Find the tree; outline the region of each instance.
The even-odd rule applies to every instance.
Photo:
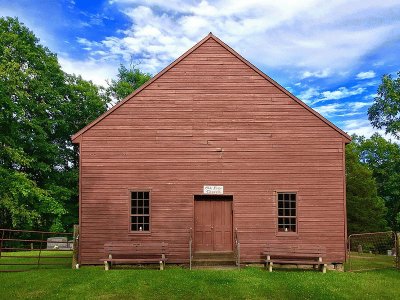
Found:
[[[355,142],[353,142],[346,146],[346,179],[347,183],[346,187],[347,201],[347,210],[348,234],[367,232],[373,232],[385,230],[387,228],[386,215],[387,211],[383,199],[378,196],[377,185],[372,175],[372,171],[368,169],[368,167],[360,162],[360,152]]]
[[[378,134],[376,132],[370,139],[358,138],[357,142],[360,153],[360,159],[373,173],[374,178],[376,179],[379,195],[385,200],[385,204],[388,209],[387,218],[390,227],[394,230],[400,230],[400,223],[398,222],[400,219],[400,145],[387,140]]]
[[[108,99],[101,95],[100,88],[89,81],[84,80],[79,76],[64,74],[65,78],[65,84],[63,92],[62,90],[63,99],[60,104],[60,110],[61,114],[57,121],[57,126],[56,135],[54,141],[58,145],[57,164],[55,170],[51,175],[52,183],[57,186],[65,187],[69,192],[69,197],[67,201],[63,203],[68,213],[63,215],[61,220],[64,228],[71,228],[73,224],[76,224],[78,220],[78,206],[79,156],[79,147],[72,144],[70,137],[75,133],[91,122],[107,110]]]
[[[68,219],[72,214],[76,216],[77,196],[77,149],[73,147],[70,141],[71,135],[106,110],[106,100],[100,96],[98,88],[91,83],[85,81],[78,77],[65,74],[58,63],[56,55],[41,45],[33,33],[15,18],[0,18],[0,174],[1,178],[0,193],[0,227],[11,227],[25,229],[63,230],[68,228],[71,222],[76,222],[76,218]]]
[[[57,112],[54,108],[56,103],[61,98],[57,91],[53,88],[63,84],[63,76],[55,56],[46,48],[39,45],[36,37],[16,19],[6,18],[0,18],[0,27],[0,125],[2,132],[0,139],[0,171],[3,179],[0,192],[1,226],[31,226],[35,223],[40,223],[41,215],[46,213],[51,214],[55,222],[66,212],[63,208],[52,196],[50,192],[43,188],[44,180],[51,167],[52,158],[56,155],[57,147],[53,144],[47,142],[48,138],[54,133],[53,123]]]
[[[391,75],[384,75],[381,83],[378,89],[378,95],[375,99],[373,105],[369,108],[368,113],[370,122],[374,127],[379,129],[384,128],[386,133],[390,133],[398,139],[400,138],[400,72],[397,73],[398,77],[394,80]]]
[[[127,68],[121,64],[118,70],[117,79],[113,79],[108,83],[108,87],[106,89],[106,93],[111,99],[115,99],[117,101],[121,100],[130,94],[137,89],[151,78],[151,75],[143,72],[135,66],[131,64],[129,68]]]

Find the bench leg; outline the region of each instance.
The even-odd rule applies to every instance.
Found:
[[[164,266],[163,261],[158,262],[160,263],[160,270],[164,270]]]
[[[273,262],[269,262],[268,266],[269,272],[272,272],[273,264]]]
[[[166,263],[166,257],[165,253],[162,253],[162,257],[163,271],[165,269]]]
[[[110,268],[110,266],[108,262],[109,261],[104,261],[105,272],[106,270],[107,272]]]
[[[320,271],[321,269],[322,273],[326,273],[327,268],[327,264],[321,264],[320,267]]]

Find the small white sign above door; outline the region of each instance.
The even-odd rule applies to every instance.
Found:
[[[206,194],[223,194],[223,186],[207,186],[207,185],[203,187],[203,193]]]

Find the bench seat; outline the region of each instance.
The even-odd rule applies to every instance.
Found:
[[[166,255],[166,251],[168,244],[163,242],[162,243],[148,242],[109,242],[104,244],[104,248],[105,258],[100,260],[103,261],[105,266],[105,270],[109,270],[113,264],[148,264],[155,263],[160,264],[160,270],[163,270],[165,268],[165,264],[167,260]]]
[[[107,261],[117,263],[155,263],[159,263],[160,261],[165,262],[167,261],[167,259],[159,258],[161,259],[153,258],[146,258],[148,259],[142,258],[131,259],[129,258],[112,258],[110,259],[103,259],[100,261]]]
[[[279,259],[267,260],[266,258],[265,262],[274,262],[278,264],[295,264],[312,265],[317,265],[324,264],[324,262],[315,261],[309,260],[291,260]]]
[[[267,248],[263,253],[263,256],[267,258],[263,261],[266,268],[271,272],[274,264],[282,264],[305,265],[312,265],[319,268],[323,273],[326,273],[327,264],[324,260],[326,253],[326,249],[318,245],[299,245],[295,246],[291,245],[278,244],[276,245],[270,244]]]

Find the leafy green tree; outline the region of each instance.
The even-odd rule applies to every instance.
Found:
[[[106,89],[106,93],[111,99],[115,99],[116,101],[120,101],[149,80],[151,79],[151,75],[143,72],[135,66],[131,64],[129,68],[128,68],[121,64],[118,70],[117,79],[113,79],[108,83],[108,87]]]
[[[400,218],[400,145],[387,140],[378,134],[376,132],[370,139],[360,138],[357,141],[361,160],[373,173],[373,175],[376,180],[379,194],[385,201],[386,207],[388,208],[387,219],[390,226],[393,230],[400,230],[400,223],[398,222]]]
[[[65,74],[58,63],[56,55],[41,45],[33,33],[15,18],[0,18],[0,174],[1,178],[0,193],[0,227],[11,227],[25,229],[30,228],[52,230],[62,230],[68,228],[72,222],[76,222],[77,190],[77,150],[70,142],[71,135],[106,110],[106,100],[100,96],[98,88],[90,82],[85,82],[82,78]]]
[[[0,222],[2,226],[18,226],[23,227],[41,223],[43,213],[48,214],[57,222],[65,211],[58,201],[52,197],[51,192],[43,187],[47,174],[51,169],[51,163],[57,152],[57,146],[48,142],[50,136],[54,135],[54,120],[57,114],[55,103],[61,99],[58,91],[54,88],[63,84],[64,77],[56,58],[48,49],[38,44],[37,38],[25,27],[19,23],[17,19],[0,18],[0,126],[2,131],[0,138],[0,170],[2,177],[2,184],[0,198],[0,205],[3,217]]]
[[[63,204],[68,213],[63,215],[61,220],[64,228],[71,228],[73,224],[76,224],[78,220],[78,204],[79,158],[79,147],[71,142],[70,136],[75,133],[91,122],[107,110],[108,99],[101,94],[100,88],[89,81],[85,81],[79,76],[65,74],[65,84],[63,92],[63,99],[60,104],[60,111],[62,114],[57,121],[57,135],[54,142],[58,144],[58,151],[55,170],[51,175],[51,180],[54,185],[65,187],[69,192],[69,197]]]
[[[368,167],[360,162],[360,151],[355,142],[353,142],[346,146],[346,179],[347,183],[346,187],[347,201],[347,210],[348,234],[381,231],[387,229],[386,215],[387,211],[385,204],[382,198],[378,196],[377,187],[372,171],[368,169]]]
[[[368,113],[370,122],[374,127],[379,129],[384,128],[386,132],[391,134],[398,139],[400,138],[400,72],[398,72],[398,78],[393,79],[391,75],[384,75],[381,83],[378,89],[378,95],[375,99],[373,105],[369,108]]]

